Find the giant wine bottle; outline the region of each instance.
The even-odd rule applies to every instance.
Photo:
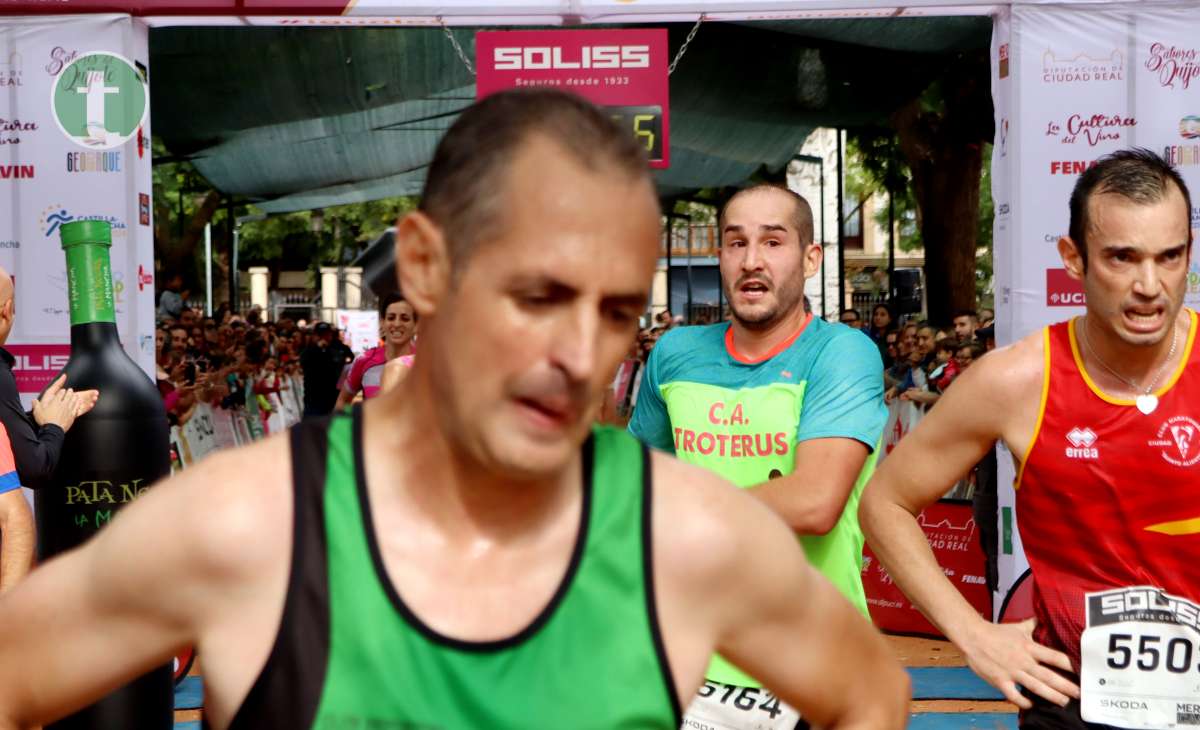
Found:
[[[101,394],[93,411],[77,419],[67,434],[52,483],[34,493],[39,557],[43,560],[79,545],[100,530],[122,508],[169,472],[169,428],[163,404],[155,385],[123,350],[117,332],[110,262],[111,226],[106,221],[77,221],[64,225],[59,232],[66,258],[72,353],[65,368],[67,386],[76,390],[97,389]],[[173,686],[171,666],[167,665],[148,673],[80,712],[47,726],[47,730],[170,730],[173,725]],[[131,555],[123,569],[137,570],[138,555]]]

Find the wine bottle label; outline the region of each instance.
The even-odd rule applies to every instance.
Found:
[[[110,259],[107,247],[99,245],[75,245],[66,250],[70,322],[72,326],[97,322],[115,323],[115,310]]]

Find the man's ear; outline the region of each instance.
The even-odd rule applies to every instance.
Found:
[[[1057,247],[1065,268],[1069,276],[1078,280],[1082,281],[1086,270],[1086,266],[1078,244],[1067,235],[1059,239]]]
[[[395,261],[397,281],[404,296],[421,318],[435,314],[439,304],[450,286],[450,260],[447,241],[441,228],[422,211],[414,211],[406,215],[398,221],[395,239]]]
[[[804,256],[804,278],[807,279],[817,275],[820,271],[824,253],[823,246],[815,242],[811,242],[805,247]]]

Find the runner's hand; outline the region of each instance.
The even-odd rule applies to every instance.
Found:
[[[1064,707],[1072,698],[1079,699],[1080,693],[1078,686],[1055,671],[1052,667],[1069,672],[1073,671],[1069,658],[1063,653],[1038,644],[1032,637],[1036,621],[1032,618],[1019,623],[995,624],[981,621],[977,629],[962,646],[968,664],[975,673],[1002,692],[1008,700],[1022,709],[1030,709],[1033,703],[1017,689],[1018,683],[1034,694]]]

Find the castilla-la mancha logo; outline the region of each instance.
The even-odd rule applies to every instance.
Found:
[[[1147,445],[1160,448],[1163,459],[1174,466],[1189,467],[1200,461],[1200,423],[1187,416],[1175,416],[1164,422],[1156,434],[1156,438],[1149,441]]]
[[[1125,69],[1124,53],[1115,48],[1107,55],[1090,55],[1086,53],[1063,53],[1048,48],[1043,55],[1043,82],[1055,84],[1062,83],[1081,83],[1115,81],[1122,81]]]
[[[122,146],[136,135],[139,128],[145,121],[148,109],[148,96],[145,80],[133,63],[119,55],[106,52],[93,52],[79,55],[64,65],[53,80],[51,99],[52,114],[61,131],[74,142],[89,149],[107,150]]]

